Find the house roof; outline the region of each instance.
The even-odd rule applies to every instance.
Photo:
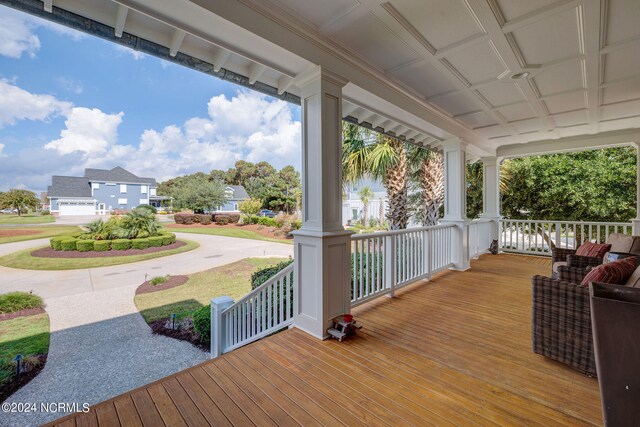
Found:
[[[230,198],[233,200],[242,200],[249,199],[250,197],[243,186],[239,185],[228,185],[227,188],[231,188],[233,192],[233,196]]]
[[[142,183],[146,184],[157,185],[155,178],[149,178],[139,177],[119,166],[110,170],[89,168],[85,169],[84,177],[92,181],[123,183]]]
[[[92,197],[90,182],[84,177],[54,176],[52,178],[52,185],[48,187],[48,197]]]

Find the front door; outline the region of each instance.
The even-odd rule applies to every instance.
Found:
[[[105,215],[105,205],[104,203],[100,203],[98,206],[99,215]]]

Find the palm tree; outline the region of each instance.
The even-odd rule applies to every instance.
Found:
[[[368,172],[368,160],[373,144],[371,144],[372,136],[371,131],[353,124],[344,122],[343,127],[342,161],[343,177],[343,184],[354,184],[366,176]]]
[[[372,149],[367,158],[368,169],[372,176],[382,180],[386,190],[389,203],[387,218],[389,222],[391,230],[406,229],[409,217],[408,204],[408,166],[406,145],[403,141],[383,135],[378,135],[378,142]]]
[[[363,226],[367,228],[369,221],[369,203],[370,199],[375,195],[369,186],[365,186],[358,192],[358,196],[359,196],[363,204]]]
[[[410,163],[412,167],[412,178],[415,185],[416,194],[412,201],[415,206],[416,215],[419,221],[425,226],[436,225],[439,218],[440,209],[444,202],[444,164],[442,155],[426,149],[412,146],[409,151]]]

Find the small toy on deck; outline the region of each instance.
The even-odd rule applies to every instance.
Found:
[[[357,330],[362,328],[362,326],[356,325],[356,322],[351,314],[344,314],[346,315],[339,316],[333,319],[333,327],[328,329],[327,332],[330,336],[342,342],[344,338],[351,335],[355,335]]]

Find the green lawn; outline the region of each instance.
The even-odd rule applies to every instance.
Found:
[[[266,237],[250,230],[244,230],[240,227],[236,228],[183,228],[167,226],[164,226],[164,229],[171,232],[176,232],[200,234],[215,235],[248,239],[268,241],[272,242],[288,244],[293,244],[293,240],[278,239]]]
[[[29,214],[24,214],[20,216],[16,214],[0,214],[0,224],[38,224],[51,223],[55,221],[55,218],[51,215]]]
[[[188,244],[179,248],[160,252],[137,255],[99,258],[43,258],[31,256],[31,252],[40,248],[33,248],[13,253],[0,258],[0,265],[7,267],[34,270],[69,270],[76,269],[93,268],[125,264],[163,257],[188,251],[198,248],[199,244],[195,242],[187,240],[181,240]]]
[[[39,227],[4,227],[0,228],[0,244],[38,239],[43,238],[48,238],[56,236],[73,234],[81,231],[79,227],[75,226],[43,226]],[[20,230],[38,231],[38,234],[33,234],[17,236],[3,236],[4,233],[10,233],[13,231],[22,231]]]
[[[283,258],[247,258],[234,263],[190,275],[187,283],[175,288],[157,292],[137,295],[135,297],[135,304],[148,324],[155,320],[168,317],[175,312],[181,318],[188,316],[195,310],[210,303],[211,298],[226,295],[230,296],[236,300],[247,294],[251,289],[250,278],[252,273],[261,268],[271,266],[283,261]]]
[[[16,318],[10,320],[0,321],[0,385],[15,374],[15,368],[11,363],[17,354],[21,354],[25,357],[48,353],[50,337],[49,330],[49,316],[45,313],[36,315]]]

